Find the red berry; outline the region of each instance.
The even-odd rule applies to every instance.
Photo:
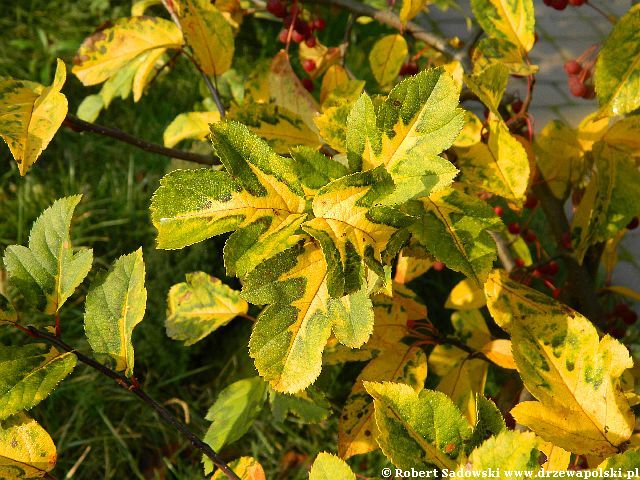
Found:
[[[311,79],[309,78],[305,78],[301,80],[304,87],[307,91],[312,92],[314,89],[314,85]]]
[[[296,30],[295,29],[292,33],[292,40],[296,43],[301,43],[306,38],[301,33]]]
[[[582,67],[578,61],[574,60],[567,60],[569,61],[565,62],[564,67],[565,72],[569,75],[577,75],[582,71]]]
[[[625,303],[620,303],[616,305],[615,305],[613,310],[612,312],[615,317],[621,318],[630,311],[630,310],[629,306]]]
[[[508,227],[508,231],[512,234],[514,235],[518,235],[520,233],[521,229],[519,224],[515,222],[511,222],[513,223],[509,223]]]
[[[313,28],[317,30],[321,30],[325,28],[326,27],[326,23],[324,19],[320,18],[315,18],[317,19],[314,19],[312,24]]]
[[[627,230],[634,230],[640,225],[640,221],[639,217],[635,217],[626,225]]]
[[[407,320],[406,324],[407,328],[412,329],[415,327],[415,320],[410,320],[412,319],[408,320]]]
[[[569,89],[572,95],[576,97],[583,97],[587,92],[587,86],[583,83],[581,79],[575,76],[570,76],[568,80]]]
[[[554,290],[553,288],[552,295],[555,300],[556,299],[559,297],[562,291],[561,288],[555,288]]]
[[[537,236],[533,230],[527,229],[524,235],[524,237],[525,241],[529,243],[533,243],[537,241]]]
[[[551,261],[541,267],[542,272],[546,274],[547,275],[554,276],[558,273],[559,269],[558,265],[555,261]]]
[[[310,48],[314,48],[316,46],[317,42],[317,41],[316,37],[312,36],[305,41],[306,45]]]
[[[568,232],[566,232],[562,234],[561,243],[564,248],[568,250],[572,250],[572,245],[571,234]]]
[[[522,110],[523,106],[523,101],[519,99],[515,99],[511,104],[511,105],[513,112],[517,114],[518,113]]]
[[[495,214],[498,216],[502,216],[504,212],[502,207],[500,206],[495,206],[493,209]]]
[[[281,30],[278,37],[280,42],[282,43],[286,43],[287,41],[288,35],[288,31],[284,29],[282,30]]]
[[[314,60],[310,59],[306,59],[302,61],[302,67],[308,74],[316,69],[316,64]]]
[[[593,85],[586,85],[587,89],[585,93],[582,98],[589,100],[595,98],[595,89]]]
[[[637,313],[631,310],[630,310],[622,317],[621,317],[623,322],[627,325],[631,325],[635,324],[638,319],[638,317]]]
[[[521,258],[516,258],[515,261],[516,266],[519,268],[523,268],[525,265],[525,261]]]
[[[538,199],[534,196],[530,194],[528,194],[526,199],[524,205],[525,208],[530,209],[535,209],[538,204]]]
[[[543,275],[542,271],[538,268],[537,268],[532,271],[532,277],[537,278],[539,279],[543,277]]]
[[[287,14],[287,9],[285,5],[279,0],[267,0],[267,11],[279,18],[284,18]]]
[[[568,3],[568,0],[554,0],[551,4],[550,6],[555,9],[558,10],[563,10],[567,7]]]
[[[419,68],[417,64],[414,62],[408,62],[403,64],[400,70],[400,75],[404,76],[408,76],[417,74],[419,72]]]
[[[568,0],[568,3],[573,6],[580,6],[587,2],[585,1],[587,0]]]
[[[443,262],[437,261],[433,263],[432,268],[436,271],[440,272],[440,271],[444,270],[445,266],[445,265]]]

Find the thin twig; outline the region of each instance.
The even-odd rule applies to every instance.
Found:
[[[144,140],[118,129],[84,121],[68,113],[63,124],[76,132],[90,132],[109,137],[128,144],[145,151],[159,154],[165,156],[205,165],[211,165],[220,164],[220,160],[211,155],[205,155],[166,147]]]
[[[220,114],[221,118],[224,118],[226,113],[221,101],[218,90],[211,81],[209,77],[202,69],[194,57],[184,49],[182,51],[198,71],[203,79],[207,88],[211,94],[218,110]]]
[[[178,419],[165,408],[153,399],[138,386],[137,386],[125,376],[112,370],[91,358],[81,353],[57,337],[35,327],[29,325],[28,329],[34,337],[44,340],[61,350],[68,352],[74,353],[78,360],[83,363],[115,381],[122,388],[134,394],[159,414],[160,418],[176,430],[184,437],[190,441],[193,446],[199,450],[205,455],[231,480],[241,480],[209,445],[196,436],[185,424]]]

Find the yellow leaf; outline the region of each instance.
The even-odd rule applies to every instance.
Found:
[[[158,17],[137,16],[118,19],[112,24],[95,32],[83,42],[74,59],[72,71],[85,86],[95,85],[103,82],[141,54],[159,48],[180,48],[183,43],[182,31],[172,22]]]
[[[640,293],[630,288],[623,286],[609,286],[605,288],[605,289],[624,296],[630,299],[635,301],[640,302]]]
[[[19,168],[20,174],[24,176],[32,164],[36,162],[39,156],[49,143],[62,123],[67,113],[68,107],[67,98],[60,92],[66,79],[66,69],[64,63],[58,58],[54,80],[51,86],[47,87],[32,82],[15,80],[11,78],[0,78],[0,135],[6,142]]]
[[[390,85],[397,77],[408,53],[408,47],[406,41],[402,35],[397,34],[393,34],[382,37],[375,43],[369,55],[369,60],[373,74],[377,82],[382,86]]]
[[[163,48],[151,50],[144,59],[136,71],[133,81],[133,97],[135,102],[139,101],[142,96],[145,88],[150,80],[150,75],[156,71],[156,66],[166,51],[167,50]]]
[[[340,65],[332,65],[327,70],[322,80],[320,97],[320,101],[322,104],[326,100],[330,93],[334,91],[340,85],[347,83],[349,80],[349,76],[346,70]]]
[[[162,4],[162,0],[138,0],[133,3],[131,10],[131,16],[140,16],[144,15],[146,10],[152,6]]]
[[[456,147],[469,147],[480,142],[482,133],[483,125],[479,118],[471,111],[465,111],[465,119],[463,128],[453,145]]]
[[[178,115],[169,125],[165,130],[163,136],[164,145],[170,148],[182,141],[186,139],[205,140],[209,133],[210,129],[209,125],[220,121],[220,116],[218,112],[186,112]]]
[[[486,303],[486,299],[483,290],[477,286],[476,282],[474,282],[467,278],[465,278],[456,285],[451,291],[445,303],[445,308],[461,310],[471,310],[483,307]]]
[[[428,271],[432,267],[435,262],[435,260],[431,258],[416,258],[406,255],[401,252],[396,265],[396,273],[394,279],[397,283],[405,284],[419,277]]]
[[[254,457],[243,456],[229,463],[229,466],[238,477],[242,480],[266,480],[265,473],[260,463]],[[228,478],[226,474],[220,470],[216,470],[210,480],[224,480]]]
[[[548,460],[543,464],[543,468],[548,471],[564,471],[568,469],[570,462],[571,453],[549,442],[546,442],[541,445],[540,450],[544,453]]]
[[[591,150],[594,144],[601,139],[607,130],[610,120],[609,118],[602,118],[598,117],[598,113],[594,112],[583,119],[580,123],[577,129],[577,133],[578,141],[582,149],[585,151]]]
[[[516,1],[504,0],[471,0],[471,6],[476,19],[489,37],[503,39],[525,53],[530,51],[535,43],[534,26],[534,10],[532,0],[520,0]]]
[[[424,8],[428,2],[428,0],[402,0],[402,5],[400,10],[399,17],[403,25],[404,25],[418,15]]]
[[[602,138],[605,142],[614,147],[623,149],[635,156],[640,156],[640,115],[633,115],[622,119],[612,125],[605,133]]]
[[[314,118],[319,110],[319,106],[315,100],[304,87],[292,68],[289,61],[288,54],[283,50],[274,57],[272,62],[269,74],[269,87],[270,95],[275,104],[286,109],[301,118],[312,131],[317,132],[317,128],[314,122]]]
[[[34,420],[23,413],[19,413],[0,422],[0,477],[4,480],[15,480],[39,478],[43,477],[54,468],[57,459],[56,448],[49,434]]]
[[[344,49],[340,47],[327,47],[316,40],[316,45],[312,47],[307,46],[305,42],[300,43],[299,48],[299,56],[301,63],[305,60],[313,60],[317,68],[308,73],[309,77],[313,80],[319,77],[324,73],[332,66],[341,61],[344,53]]]
[[[197,63],[206,74],[212,76],[219,76],[228,70],[231,66],[234,53],[234,42],[233,33],[230,25],[220,11],[208,0],[181,0],[179,20],[186,42],[192,49]]]
[[[372,399],[364,389],[363,382],[368,381],[380,382],[387,381],[409,384],[416,392],[422,390],[427,374],[427,363],[425,354],[420,348],[410,347],[401,343],[397,344],[369,362],[359,375],[341,413],[338,431],[338,453],[340,457],[346,459],[354,455],[367,453],[377,449],[377,429],[373,415],[374,411]]]
[[[526,150],[518,140],[512,135],[501,120],[493,118],[489,122],[489,138],[487,144],[478,143],[467,149],[459,149],[460,154],[458,165],[467,181],[495,194],[502,196],[517,206],[521,205],[529,183],[530,165]]]
[[[510,280],[504,271],[496,270],[490,275],[485,287],[490,312],[499,325],[508,327],[512,340],[513,355],[525,386],[538,401],[521,402],[511,412],[518,422],[530,428],[544,439],[574,453],[607,456],[618,452],[619,446],[631,436],[636,419],[620,386],[620,378],[626,369],[633,367],[633,361],[623,344],[607,335],[601,341],[594,326],[581,314],[534,290]]]
[[[493,340],[485,344],[480,351],[482,353],[490,360],[497,365],[503,368],[510,369],[517,369],[512,352],[511,341],[504,339],[496,339],[498,340]]]

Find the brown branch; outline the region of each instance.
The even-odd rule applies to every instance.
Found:
[[[55,336],[29,325],[28,330],[32,336],[46,341],[61,350],[73,353],[79,361],[83,363],[115,381],[120,387],[134,394],[159,414],[162,420],[179,432],[182,436],[189,440],[191,444],[205,455],[231,480],[241,480],[209,445],[196,436],[184,423],[179,420],[164,407],[153,399],[137,385],[137,382],[132,381],[125,376],[110,369],[91,358],[81,353]]]
[[[593,279],[585,267],[581,264],[571,255],[562,256],[567,272],[567,283],[566,288],[573,306],[593,322],[598,323],[602,320],[603,316],[602,308],[598,301],[597,295]],[[559,248],[563,248],[565,236],[570,232],[569,222],[564,210],[564,202],[554,196],[546,182],[542,181],[533,185],[532,190],[538,199],[546,217],[549,226]],[[537,178],[543,178],[538,171]]]
[[[364,3],[354,0],[306,0],[307,4],[312,3],[339,7],[358,15],[371,17],[380,23],[391,27],[411,35],[418,40],[423,41],[442,53],[454,60],[461,61],[467,69],[468,65],[468,57],[464,51],[455,49],[451,46],[445,38],[427,31],[417,24],[413,22],[408,22],[403,26],[398,16],[391,11],[379,10]]]
[[[220,160],[211,155],[205,155],[166,147],[144,140],[118,129],[84,121],[68,113],[62,124],[77,132],[89,132],[112,138],[140,149],[148,152],[155,153],[172,158],[179,159],[205,165],[213,165],[220,164]]]

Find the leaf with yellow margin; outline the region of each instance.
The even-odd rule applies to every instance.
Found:
[[[521,53],[525,54],[531,50],[535,42],[534,26],[535,22],[533,0],[472,0],[471,5],[474,16],[489,38],[502,40],[516,47]]]
[[[480,72],[464,76],[464,82],[469,88],[490,111],[494,114],[497,119],[501,119],[502,117],[499,111],[499,106],[506,89],[509,77],[509,71],[503,64],[492,64]]]
[[[260,305],[268,304],[256,321],[249,344],[251,355],[261,376],[278,392],[295,393],[304,389],[314,382],[321,370],[323,351],[332,331],[340,342],[351,348],[359,348],[370,338],[374,321],[372,303],[364,289],[340,298],[331,298],[327,286],[327,268],[323,254],[316,242],[308,238],[298,244],[260,264],[245,278],[242,295],[249,302]]]
[[[157,49],[181,48],[183,41],[182,31],[172,22],[163,18],[143,16],[136,16],[119,19],[96,31],[83,42],[74,59],[74,64],[72,71],[85,86],[95,85],[103,82],[112,76],[141,54]]]
[[[474,450],[470,456],[471,471],[487,471],[491,468],[495,471],[507,471],[523,473],[531,471],[535,477],[540,467],[538,459],[542,442],[533,433],[507,430],[500,433],[494,437],[490,438]],[[505,474],[498,478],[508,478]]]
[[[398,342],[368,363],[358,377],[346,401],[340,417],[338,432],[338,452],[339,456],[346,459],[354,455],[367,453],[377,449],[377,429],[373,415],[374,411],[372,399],[364,389],[363,382],[368,381],[387,381],[407,384],[414,388],[417,392],[423,389],[427,373],[427,359],[421,348],[408,346]]]
[[[4,480],[19,480],[41,478],[45,477],[55,466],[57,458],[56,448],[50,436],[38,423],[23,413],[19,413],[9,418],[0,422],[0,477]]]
[[[17,164],[21,175],[24,176],[50,142],[62,123],[68,111],[68,102],[61,90],[66,79],[66,68],[63,62],[58,58],[54,80],[51,86],[47,87],[32,82],[16,80],[8,77],[0,77],[0,136],[7,144]]]
[[[509,279],[505,271],[497,270],[490,275],[485,286],[489,309],[497,323],[508,330],[511,335],[514,359],[525,386],[538,401],[527,401],[519,404],[511,411],[517,422],[530,428],[543,438],[568,451],[598,456],[607,456],[618,452],[619,446],[632,435],[635,418],[620,387],[620,377],[627,368],[633,367],[633,361],[623,344],[607,335],[600,341],[595,326],[579,313],[542,294]]]

